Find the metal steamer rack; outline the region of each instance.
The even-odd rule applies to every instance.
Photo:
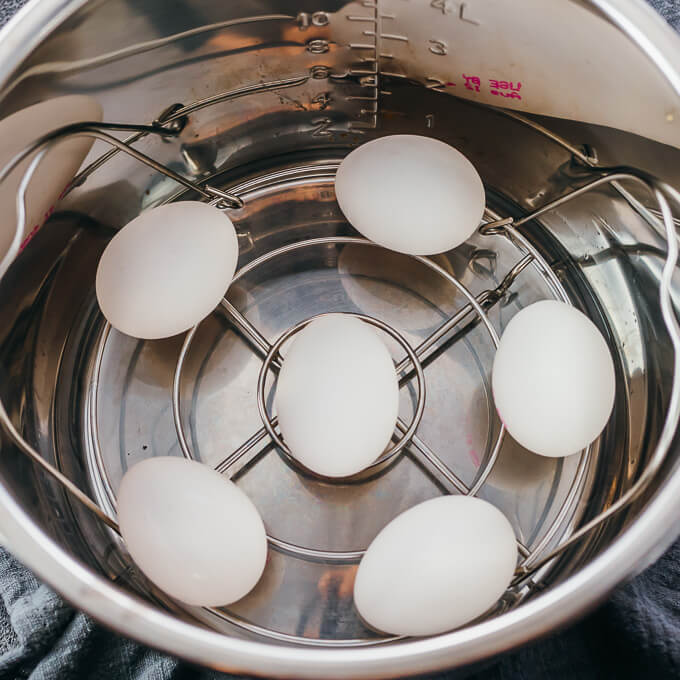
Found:
[[[358,475],[335,482],[359,482],[376,474],[407,449],[426,467],[435,470],[448,484],[447,492],[477,495],[494,467],[506,431],[501,424],[489,454],[469,486],[416,434],[427,398],[423,364],[436,359],[433,353],[439,341],[450,338],[459,329],[481,323],[495,348],[500,340],[486,313],[512,292],[513,284],[529,266],[542,276],[555,299],[571,304],[569,296],[553,269],[517,228],[603,185],[612,185],[649,223],[666,236],[668,248],[659,287],[659,304],[674,350],[673,389],[662,432],[648,464],[633,485],[602,513],[578,527],[554,546],[556,534],[578,498],[592,451],[592,445],[580,453],[577,468],[564,503],[543,536],[533,546],[517,541],[520,560],[503,608],[520,600],[516,593],[531,590],[534,576],[577,541],[638,499],[662,465],[674,437],[680,416],[680,330],[671,299],[672,276],[678,260],[678,243],[669,200],[680,208],[680,193],[665,183],[634,168],[606,168],[572,144],[533,121],[511,112],[497,110],[497,114],[511,117],[565,148],[592,176],[587,184],[518,219],[504,217],[487,208],[479,233],[490,240],[505,239],[518,253],[517,261],[497,286],[475,296],[459,279],[427,257],[413,257],[468,302],[414,348],[395,328],[379,319],[361,314],[353,315],[395,340],[406,355],[396,366],[401,385],[415,380],[417,397],[410,422],[399,419],[392,446],[376,461]],[[17,223],[12,245],[0,265],[0,279],[18,254],[25,227],[25,196],[32,174],[48,150],[66,138],[82,136],[98,139],[115,147],[78,174],[68,191],[81,184],[116,153],[123,152],[201,196],[206,201],[223,211],[244,207],[263,178],[242,183],[225,192],[206,183],[189,181],[131,146],[146,135],[178,136],[190,112],[260,91],[293,87],[319,75],[313,74],[241,88],[182,106],[172,106],[150,125],[87,123],[70,125],[39,138],[10,161],[0,172],[1,182],[25,159],[37,152],[21,182],[17,198]],[[225,297],[218,307],[261,360],[256,397],[263,426],[215,467],[220,473],[230,474],[234,466],[252,453],[260,442],[269,440],[294,467],[300,468],[288,449],[266,404],[266,379],[280,367],[282,345],[313,320],[308,318],[285,331],[272,343]],[[89,386],[87,411],[96,467],[102,481],[98,504],[37,452],[11,421],[4,405],[0,400],[0,423],[12,441],[71,495],[101,520],[120,540],[115,515],[116,498],[102,458],[98,434],[98,391],[102,362],[112,327],[106,322],[98,340],[92,379]],[[263,628],[223,609],[207,608],[209,613],[240,628],[284,643],[336,647],[372,646],[402,638],[394,637],[343,639],[312,639]],[[380,250],[381,246],[354,236],[328,236],[294,242],[270,251],[246,264],[236,273],[234,281],[288,253],[321,246],[359,245]],[[344,564],[359,563],[364,551],[331,551],[293,544],[269,534],[270,548],[307,560]],[[187,332],[175,368],[172,390],[173,419],[181,451],[190,460],[195,458],[181,418],[180,389],[186,358],[199,326]],[[644,207],[619,184],[625,180],[645,186],[658,204],[658,215]],[[338,163],[304,167],[309,176],[333,179]],[[112,132],[135,133],[122,142]]]

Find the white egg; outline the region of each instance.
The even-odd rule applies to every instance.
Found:
[[[232,280],[238,259],[238,241],[232,221],[221,211],[206,204],[194,201],[183,201],[146,210],[120,230],[108,244],[99,262],[96,278],[97,299],[104,315],[114,328],[128,335],[144,339],[155,339],[173,336],[190,328],[207,316],[221,300]]]
[[[0,168],[31,143],[41,136],[64,126],[79,122],[99,122],[102,118],[102,108],[96,100],[86,95],[67,95],[38,103],[18,111],[0,121]],[[81,136],[68,138],[58,143],[47,152],[34,172],[26,193],[26,223],[22,239],[29,239],[51,214],[63,190],[68,186],[92,146],[95,139]],[[0,257],[7,251],[13,237],[16,218],[16,195],[25,171],[35,157],[36,152],[23,161],[0,185],[0,205],[3,217],[3,226],[0,230]]]
[[[389,634],[418,636],[439,634],[465,624],[486,612],[507,589],[512,579],[517,561],[517,547],[513,529],[503,514],[490,503],[477,498],[458,496],[442,496],[416,505],[398,516],[383,528],[369,546],[358,568],[354,588],[354,600],[359,613],[370,626]]]
[[[394,135],[375,139],[356,148],[344,158],[338,169],[335,181],[336,198],[345,217],[362,235],[380,245],[402,253],[414,255],[430,255],[447,251],[458,246],[471,236],[480,223],[485,207],[484,187],[478,173],[468,159],[454,148],[438,140],[414,135]]]
[[[156,457],[147,459],[131,468],[123,477],[118,496],[118,519],[121,533],[131,557],[149,579],[172,597],[194,606],[217,606],[229,604],[245,596],[257,583],[264,569],[267,556],[267,539],[262,521],[253,503],[237,486],[214,470],[200,463],[177,457]]]
[[[373,328],[356,318],[341,314],[332,314],[313,321],[295,336],[286,353],[276,386],[275,405],[283,438],[295,458],[306,467],[319,474],[331,477],[349,476],[362,470],[375,460],[386,448],[394,431],[398,414],[399,388],[394,364],[387,348]]]
[[[612,356],[604,339],[594,324],[581,312],[565,303],[554,300],[544,300],[526,307],[513,317],[502,334],[493,365],[492,386],[496,408],[510,435],[526,449],[545,456],[559,457],[577,453],[597,438],[607,423],[613,407],[615,394],[615,374]]]

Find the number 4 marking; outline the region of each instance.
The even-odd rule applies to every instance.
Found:
[[[431,0],[430,5],[433,8],[441,11],[445,15],[457,13],[459,20],[478,26],[480,25],[478,21],[469,17],[467,13],[469,8],[467,2],[462,2],[459,7],[451,0]]]
[[[441,10],[442,14],[452,14],[455,9],[454,3],[450,0],[431,0],[430,6],[436,9]]]

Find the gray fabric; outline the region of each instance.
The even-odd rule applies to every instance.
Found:
[[[4,25],[28,0],[0,0],[0,26]]]
[[[650,5],[656,9],[676,30],[680,30],[680,2],[677,0],[648,0]]]
[[[619,588],[608,602],[577,625],[489,664],[471,677],[477,680],[598,680],[602,678],[632,679],[645,678],[661,679],[680,678],[680,540],[661,560],[632,582]],[[228,676],[196,668],[111,633],[71,607],[24,568],[6,551],[0,548],[0,680],[27,678],[38,680],[97,679],[108,678],[124,680],[215,680]],[[676,29],[680,29],[680,0],[656,0],[651,2]],[[24,3],[20,0],[0,0],[0,25]]]
[[[30,678],[37,680],[65,680],[71,678],[132,678],[140,680],[162,680],[182,677],[182,666],[175,660],[114,635],[68,605],[50,589],[39,581],[4,549],[0,549],[0,679]]]
[[[680,540],[661,560],[632,582],[619,588],[607,603],[573,627],[497,660],[469,677],[473,680],[596,680],[602,678],[632,679],[645,678],[680,678]],[[0,680],[27,678],[34,680],[51,680],[112,678],[118,680],[216,680],[232,677],[195,667],[149,649],[108,631],[71,607],[18,563],[8,552],[0,548]],[[437,680],[445,680],[448,674],[442,674]]]

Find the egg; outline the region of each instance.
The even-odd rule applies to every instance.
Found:
[[[496,408],[510,435],[526,449],[545,456],[560,457],[577,453],[597,438],[610,418],[615,398],[615,372],[612,357],[606,342],[595,325],[581,312],[566,303],[554,300],[544,300],[525,307],[512,318],[503,333],[493,362],[492,387]]]
[[[345,314],[330,314],[313,321],[295,336],[286,352],[276,386],[275,405],[283,438],[295,458],[310,470],[327,477],[342,477],[357,473],[373,462],[386,448],[394,431],[398,414],[399,390],[395,366],[388,350],[376,331],[366,323]]]
[[[36,139],[61,127],[79,122],[98,122],[102,120],[102,108],[96,100],[86,95],[68,95],[47,100],[19,110],[0,121],[0,168]],[[34,172],[26,192],[26,223],[21,238],[25,240],[31,237],[51,214],[63,191],[70,183],[92,146],[95,139],[82,136],[65,139],[55,145],[45,154]],[[4,228],[0,229],[0,257],[7,251],[13,238],[16,219],[16,197],[23,175],[38,152],[35,152],[19,164],[0,185],[0,206],[2,211]]]
[[[358,611],[367,624],[383,632],[398,635],[420,636],[439,634],[460,626],[482,615],[500,598],[511,582],[517,562],[517,546],[513,529],[503,514],[491,504],[478,498],[459,496],[443,496],[420,503],[399,515],[384,527],[370,544],[359,565],[354,586],[354,601]]]
[[[435,139],[414,135],[392,135],[369,141],[350,152],[339,165],[335,180],[335,191],[339,207],[351,225],[365,237],[389,249],[410,255],[430,255],[447,251],[458,246],[470,237],[479,225],[485,208],[484,187],[477,171],[467,158],[453,147]]]
[[[229,604],[245,596],[257,583],[264,569],[267,556],[267,540],[263,523],[253,503],[237,486],[214,470],[198,462],[176,457],[155,457],[144,460],[130,469],[122,479],[117,500],[120,531],[132,559],[150,580],[169,595],[189,605],[202,606],[217,606]]]
[[[217,208],[195,201],[183,201],[146,210],[121,229],[108,244],[99,262],[96,277],[96,294],[102,312],[112,326],[125,334],[142,339],[155,339],[173,336],[190,328],[207,316],[222,299],[233,278],[238,258],[237,236],[231,220]]]

